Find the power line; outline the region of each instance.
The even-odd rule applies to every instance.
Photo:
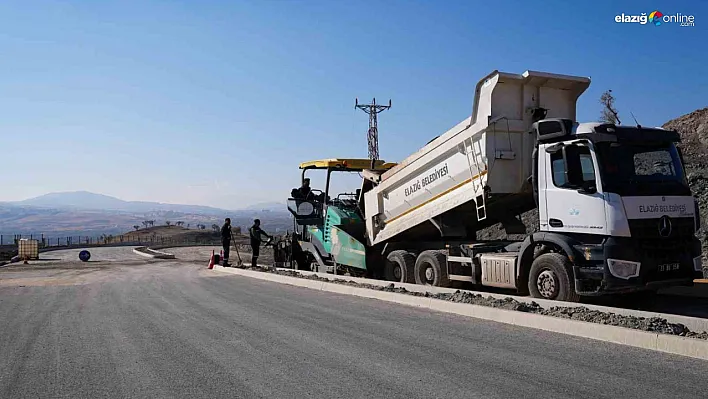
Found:
[[[369,157],[372,162],[372,168],[374,167],[375,161],[379,160],[378,136],[377,121],[377,114],[391,108],[391,99],[388,105],[380,105],[376,104],[375,97],[371,104],[358,104],[358,98],[355,99],[355,107],[363,111],[369,115],[369,128],[367,136],[368,149]]]

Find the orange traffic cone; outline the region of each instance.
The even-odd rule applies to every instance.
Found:
[[[213,269],[215,263],[214,260],[214,250],[212,250],[212,254],[210,258],[209,264],[208,265],[208,269]]]

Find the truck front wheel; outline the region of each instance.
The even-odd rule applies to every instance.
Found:
[[[414,255],[404,250],[396,250],[388,254],[385,266],[385,276],[387,281],[394,281],[402,283],[415,283],[414,271],[416,259]]]
[[[443,287],[450,287],[450,281],[448,277],[446,258],[445,254],[435,250],[428,250],[421,253],[418,257],[415,263],[415,280],[417,284],[424,285],[429,285]]]
[[[547,299],[571,302],[578,302],[580,298],[575,290],[571,264],[567,257],[561,254],[555,253],[545,253],[536,258],[533,262],[530,271],[528,281],[528,288],[532,297],[537,298]]]

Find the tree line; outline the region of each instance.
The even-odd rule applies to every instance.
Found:
[[[173,225],[182,227],[185,226],[185,221],[179,221],[174,222],[167,220],[163,223],[168,227]],[[155,227],[155,220],[146,220],[141,222],[143,228]],[[194,226],[198,229],[202,230],[206,229],[206,225],[202,224],[197,224]],[[134,230],[138,231],[142,226],[137,224],[133,226]],[[186,224],[186,228],[191,228],[191,224]]]

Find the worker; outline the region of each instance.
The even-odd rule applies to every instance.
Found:
[[[306,177],[303,181],[302,185],[299,189],[299,193],[302,199],[306,199],[304,200],[311,199],[309,198],[312,194],[312,192],[310,186],[310,179]]]
[[[223,267],[231,267],[228,263],[230,248],[232,239],[231,222],[230,218],[225,218],[225,222],[221,229],[221,238],[223,249]]]
[[[257,267],[257,260],[259,256],[260,246],[262,240],[262,236],[265,236],[272,240],[272,237],[263,231],[260,226],[260,220],[255,218],[253,226],[249,227],[250,239],[250,243],[252,250],[252,267]]]

